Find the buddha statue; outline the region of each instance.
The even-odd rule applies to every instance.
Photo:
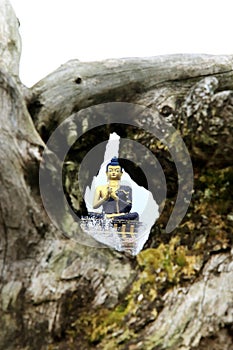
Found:
[[[113,157],[107,165],[106,170],[107,184],[98,186],[95,191],[93,203],[93,209],[96,209],[102,206],[102,213],[99,214],[95,213],[90,213],[90,215],[99,218],[104,218],[104,217],[115,220],[138,220],[138,213],[136,212],[131,213],[132,203],[132,190],[130,186],[126,186],[121,184],[121,178],[123,173],[122,168],[119,163],[117,157]]]

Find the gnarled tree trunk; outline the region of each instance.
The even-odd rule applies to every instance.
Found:
[[[0,268],[1,277],[0,344],[1,349],[158,349],[207,349],[232,349],[233,292],[232,234],[233,230],[232,196],[233,182],[232,155],[233,147],[233,56],[189,55],[176,55],[139,59],[120,59],[89,63],[83,63],[76,60],[68,62],[29,89],[21,84],[18,74],[20,51],[20,40],[18,32],[18,22],[8,0],[0,0],[0,116],[1,136],[0,159],[1,168],[0,185]],[[189,149],[194,168],[195,186],[190,208],[182,223],[169,236],[164,231],[174,199],[173,184],[176,180],[171,163],[170,154],[146,133],[137,134],[137,139],[149,147],[167,168],[169,193],[166,205],[161,217],[153,228],[150,239],[142,252],[136,258],[113,250],[86,246],[65,238],[49,219],[43,207],[39,190],[39,168],[45,143],[55,127],[71,115],[94,104],[114,101],[131,102],[156,109],[180,132]],[[71,136],[77,138],[78,130],[74,127]]]

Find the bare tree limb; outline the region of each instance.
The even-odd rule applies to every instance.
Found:
[[[149,58],[135,58],[108,60],[98,62],[84,63],[74,60],[68,62],[33,86],[31,90],[32,94],[32,98],[28,101],[29,109],[36,124],[38,129],[43,125],[47,127],[61,122],[70,115],[79,110],[88,106],[100,103],[116,101],[136,101],[140,98],[140,94],[153,90],[154,92],[154,97],[163,93],[165,87],[169,90],[173,90],[173,94],[176,98],[184,93],[196,82],[206,76],[217,76],[219,81],[219,88],[220,90],[233,88],[232,82],[233,68],[233,56],[193,55],[183,54],[185,55],[176,55],[160,56]]]

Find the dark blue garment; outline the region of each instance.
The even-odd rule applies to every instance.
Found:
[[[118,190],[116,192],[117,197],[118,195],[119,200],[117,201],[111,198],[107,201],[103,203],[103,211],[107,214],[118,213],[118,209],[119,209],[119,213],[129,213],[132,207],[132,191],[131,187],[127,186],[120,186]],[[118,201],[118,207],[120,208],[117,208],[117,203]]]
[[[134,213],[122,213],[122,215],[117,216],[111,219],[115,222],[121,221],[137,220],[137,221],[139,220],[139,216],[137,212],[132,212]],[[104,219],[104,214],[102,213],[89,212],[88,215],[89,218],[102,219]]]

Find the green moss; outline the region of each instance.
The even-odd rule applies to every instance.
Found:
[[[176,256],[175,260],[178,266],[183,267],[187,265],[187,261],[186,254],[184,247],[180,247],[177,249]]]
[[[182,275],[186,274],[191,275],[194,273],[195,257],[193,256],[190,260],[190,253],[186,246],[180,246],[180,239],[177,235],[171,239],[170,244],[164,245],[163,243],[157,248],[152,248],[142,251],[137,257],[138,262],[140,266],[144,269],[148,276],[148,282],[152,283],[152,277],[155,282],[155,275],[156,277],[156,286],[158,286],[158,282],[163,283],[166,281],[170,283],[178,283]]]
[[[213,200],[217,201],[221,200],[221,205],[223,204],[223,200],[228,202],[230,206],[232,203],[232,197],[228,195],[233,191],[233,167],[228,167],[223,169],[217,170],[208,170],[201,175],[198,180],[197,183],[198,188],[203,191],[203,201],[207,200],[213,202]]]
[[[194,266],[197,259],[193,256],[189,255],[190,253],[186,246],[180,246],[180,238],[174,237],[169,244],[162,244],[157,248],[150,248],[141,252],[137,257],[140,270],[137,278],[132,285],[127,297],[112,310],[104,309],[97,310],[88,316],[86,315],[80,316],[76,324],[76,329],[80,329],[85,323],[86,337],[91,345],[101,343],[103,349],[120,348],[120,346],[137,337],[137,327],[133,327],[137,322],[137,318],[141,319],[141,312],[146,319],[143,305],[151,306],[146,311],[151,319],[156,319],[158,312],[154,304],[158,297],[160,289],[166,289],[170,288],[172,284],[178,283],[182,276],[190,277],[194,272]],[[129,328],[129,321],[133,326]]]

